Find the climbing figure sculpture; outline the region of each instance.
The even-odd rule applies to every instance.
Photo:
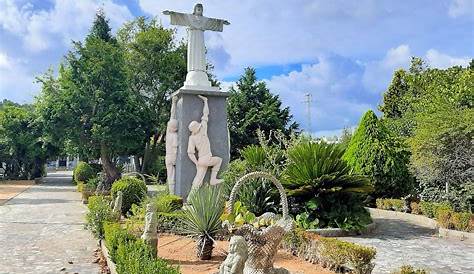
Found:
[[[222,163],[222,158],[212,155],[210,142],[207,131],[208,127],[208,119],[209,113],[208,100],[205,96],[197,95],[204,102],[203,113],[200,123],[196,121],[192,121],[188,127],[191,133],[188,142],[188,147],[187,152],[189,157],[196,167],[196,174],[192,183],[192,188],[194,189],[199,188],[202,184],[208,168],[211,167],[210,185],[217,185],[222,181],[216,178]],[[198,154],[198,158],[195,157],[196,149]]]
[[[167,125],[165,145],[166,145],[166,150],[165,163],[167,171],[167,180],[170,194],[175,194],[175,176],[177,155],[178,141],[178,122],[176,118],[176,111],[177,97],[173,95],[172,100],[172,104],[171,108],[170,119]]]

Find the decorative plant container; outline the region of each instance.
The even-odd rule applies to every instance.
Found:
[[[250,224],[244,224],[241,226],[237,226],[236,223],[224,222],[224,224],[233,234],[243,236],[248,246],[248,258],[245,264],[244,274],[266,274],[283,273],[288,272],[282,269],[274,269],[273,265],[276,254],[281,241],[285,234],[293,229],[293,220],[288,214],[288,204],[286,194],[282,185],[273,175],[263,172],[252,172],[239,179],[233,188],[229,199],[228,212],[234,212],[234,205],[237,193],[239,189],[246,181],[257,178],[262,178],[270,180],[277,188],[280,194],[281,204],[283,216],[280,217],[275,214],[266,212],[252,221],[258,226]],[[260,223],[264,224],[269,226],[262,228],[258,228]]]

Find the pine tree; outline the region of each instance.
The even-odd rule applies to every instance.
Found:
[[[240,149],[250,145],[258,143],[257,130],[259,129],[267,134],[271,131],[279,130],[288,135],[293,131],[298,130],[298,125],[292,121],[292,117],[288,107],[282,109],[282,104],[278,95],[273,95],[266,86],[265,82],[257,80],[255,69],[251,68],[246,68],[244,73],[237,82],[235,88],[233,85],[230,90],[230,96],[228,100],[228,119],[231,142],[231,154],[233,158],[237,157]]]
[[[413,179],[408,170],[409,154],[403,144],[390,135],[388,131],[385,127],[378,119],[374,112],[369,110],[363,116],[355,133],[352,138],[346,151],[343,157],[354,170],[357,173],[368,176],[371,180],[375,189],[374,194],[377,197],[392,197],[399,198],[409,193],[413,188]]]

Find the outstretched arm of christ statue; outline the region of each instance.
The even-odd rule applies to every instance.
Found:
[[[203,114],[201,118],[201,132],[203,132],[206,136],[207,134],[208,121],[209,111],[208,102],[208,98],[204,97],[205,96],[198,95],[199,98],[203,100],[204,104],[203,110]]]
[[[162,12],[165,15],[170,15],[170,21],[171,25],[188,26],[190,25],[188,14],[166,10]]]

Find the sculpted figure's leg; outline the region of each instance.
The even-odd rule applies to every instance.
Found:
[[[198,188],[202,185],[204,178],[206,174],[207,168],[207,166],[197,166],[197,169],[195,177],[192,183],[192,188],[194,189]]]
[[[170,195],[171,194],[175,194],[175,182],[174,177],[175,179],[175,166],[172,164],[166,164],[167,174],[167,178],[169,190]]]
[[[217,180],[217,175],[220,169],[222,162],[222,158],[216,156],[211,158],[211,162],[212,170],[211,174],[210,183],[212,185],[216,185],[222,182],[222,180],[218,179]]]

